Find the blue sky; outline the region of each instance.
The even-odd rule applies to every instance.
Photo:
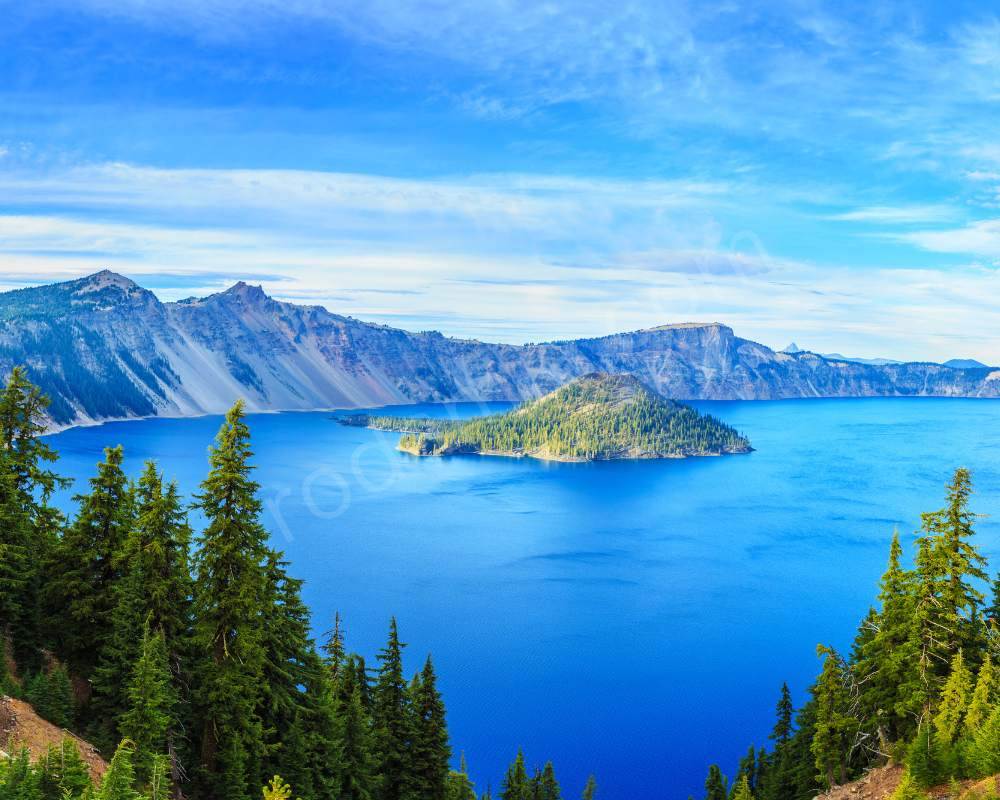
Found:
[[[240,278],[261,283],[275,296],[405,327],[494,340],[526,341],[600,334],[686,320],[725,321],[743,335],[780,347],[792,339],[811,349],[903,358],[977,357],[1000,363],[1000,5],[987,3],[637,2],[458,0],[87,0],[25,3],[0,1],[0,285],[13,287],[113,268],[152,288],[165,299],[215,291]]]

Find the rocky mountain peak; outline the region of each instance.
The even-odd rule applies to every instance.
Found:
[[[245,302],[256,303],[262,302],[270,299],[263,289],[261,285],[252,285],[243,281],[239,281],[221,294],[225,296],[239,298]]]

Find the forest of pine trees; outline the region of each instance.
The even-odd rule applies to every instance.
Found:
[[[87,491],[77,496],[76,517],[67,520],[51,504],[54,491],[66,485],[54,469],[57,456],[42,437],[47,400],[18,368],[0,392],[0,693],[23,697],[45,718],[90,740],[111,762],[101,784],[94,787],[74,745],[67,741],[33,763],[25,750],[0,761],[0,796],[6,800],[168,800],[305,800],[479,800],[464,764],[454,770],[444,707],[431,657],[408,680],[395,619],[374,669],[347,649],[340,616],[320,649],[312,640],[310,615],[301,598],[301,582],[289,575],[281,554],[269,546],[251,462],[250,433],[239,402],[227,415],[210,453],[210,469],[193,503],[207,521],[201,532],[190,529],[185,501],[151,461],[134,480],[124,473],[122,448],[107,448]],[[550,763],[529,777],[519,752],[499,796],[505,800],[556,800],[562,796]],[[583,797],[593,800],[595,785],[591,778]]]
[[[816,650],[822,666],[807,701],[796,714],[787,685],[781,686],[770,750],[750,748],[730,784],[717,765],[711,765],[705,785],[707,800],[810,800],[823,790],[858,777],[871,767],[888,763],[904,764],[905,773],[893,800],[923,800],[928,788],[1000,773],[1000,677],[996,666],[1000,657],[1000,575],[988,588],[987,563],[974,542],[974,515],[969,506],[972,487],[970,471],[959,468],[947,488],[945,507],[922,515],[912,567],[907,568],[898,532],[892,537],[887,567],[879,586],[878,605],[864,616],[849,654],[821,645]]]

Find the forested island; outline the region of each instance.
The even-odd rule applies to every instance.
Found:
[[[454,758],[434,663],[428,654],[413,673],[404,666],[404,648],[394,619],[374,665],[348,649],[339,615],[319,646],[313,639],[311,617],[281,552],[272,548],[261,518],[260,487],[253,479],[250,432],[240,403],[229,411],[209,453],[209,470],[192,505],[205,519],[198,533],[188,523],[189,505],[151,460],[134,479],[125,474],[122,447],[107,448],[88,489],[77,495],[78,513],[68,519],[52,505],[53,492],[67,484],[56,470],[57,455],[43,437],[47,400],[18,367],[0,394],[0,797],[6,800],[347,800],[490,800],[492,791],[476,792],[462,759]],[[499,784],[498,800],[562,800],[552,763],[535,766],[519,751]],[[41,750],[37,734],[41,727],[56,732]],[[592,777],[581,796],[593,800],[597,786]]]
[[[770,751],[751,746],[731,783],[716,764],[709,767],[705,800],[807,800],[869,773],[870,786],[854,785],[830,793],[829,798],[866,797],[876,800],[927,800],[932,797],[971,800],[996,800],[1000,779],[1000,575],[989,585],[987,561],[975,541],[975,514],[969,507],[972,485],[970,471],[959,468],[948,486],[945,507],[923,514],[912,568],[906,565],[898,532],[892,536],[886,569],[879,586],[877,602],[862,619],[849,654],[821,644],[816,649],[822,666],[807,700],[796,714],[787,685],[781,686]]]
[[[631,375],[593,373],[571,381],[555,391],[503,413],[466,420],[450,420],[354,414],[338,419],[344,424],[402,433],[398,448],[421,457],[466,454],[531,457],[548,460],[575,461],[689,457],[751,452],[749,440],[730,426],[691,407],[659,396]]]

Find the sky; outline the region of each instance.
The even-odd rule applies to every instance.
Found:
[[[124,273],[168,300],[218,291],[238,280],[262,284],[271,295],[405,328],[494,341],[524,342],[591,336],[682,321],[725,322],[740,335],[780,348],[792,341],[812,351],[907,359],[975,358],[1000,364],[1000,2],[717,2],[550,0],[0,0],[0,289],[77,277],[106,267]]]

